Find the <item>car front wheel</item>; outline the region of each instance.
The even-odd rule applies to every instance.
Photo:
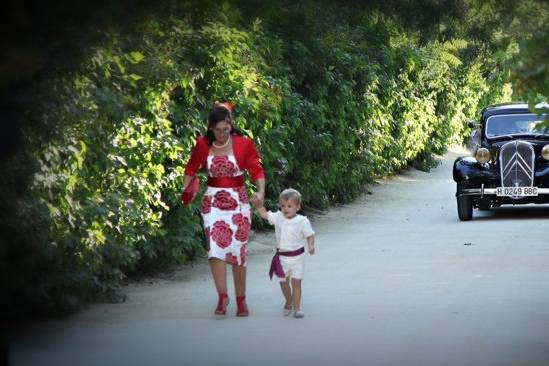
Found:
[[[473,210],[472,201],[470,196],[458,196],[457,199],[457,204],[458,216],[461,221],[468,221],[472,219],[473,214]]]

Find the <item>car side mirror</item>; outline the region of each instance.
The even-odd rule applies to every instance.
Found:
[[[481,133],[480,128],[474,129],[471,133],[470,137],[473,144],[478,145],[480,144],[480,135]]]
[[[475,129],[480,127],[480,125],[477,121],[473,120],[471,120],[467,122],[467,126],[472,129]]]

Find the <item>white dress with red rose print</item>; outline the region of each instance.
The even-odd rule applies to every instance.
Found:
[[[246,266],[247,246],[251,220],[251,210],[244,186],[236,188],[222,188],[208,186],[201,202],[201,210],[204,224],[206,240],[208,245],[208,258],[218,258],[230,264]],[[207,157],[207,173],[209,177],[219,178],[240,176],[244,173],[239,169],[234,155],[222,156],[211,156]]]

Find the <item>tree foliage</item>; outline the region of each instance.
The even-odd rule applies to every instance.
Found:
[[[497,3],[467,3],[471,11],[461,13],[459,3],[432,5],[416,17],[409,16],[414,6],[397,7],[395,2],[372,2],[369,6],[347,2],[301,2],[267,1],[254,8],[245,0],[217,3],[165,2],[124,30],[101,30],[101,36],[84,43],[73,66],[60,70],[47,69],[25,89],[30,102],[22,131],[25,147],[0,167],[2,173],[3,241],[1,248],[2,275],[5,279],[3,305],[9,315],[23,315],[31,309],[71,309],[88,300],[100,297],[118,299],[120,283],[129,272],[184,262],[204,254],[196,202],[189,208],[178,204],[183,168],[198,134],[203,133],[206,114],[214,100],[230,100],[235,104],[236,123],[257,142],[266,171],[268,204],[273,205],[280,190],[292,186],[303,192],[305,205],[320,208],[356,198],[373,178],[390,174],[407,165],[426,166],[451,143],[458,142],[468,133],[464,122],[475,117],[483,106],[511,98],[506,76],[519,39],[503,32],[503,16],[483,25],[472,18],[495,11]],[[527,56],[516,71],[546,62],[534,45],[548,34],[533,32],[520,51]],[[524,77],[523,87],[537,86],[537,75],[548,70],[540,66]]]

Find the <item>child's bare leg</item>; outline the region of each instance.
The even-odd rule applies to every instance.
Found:
[[[292,301],[292,296],[289,277],[285,280],[287,281],[280,282],[280,287],[286,302],[284,306],[285,308],[289,308],[290,305],[291,307]]]
[[[299,310],[300,308],[301,296],[301,279],[297,279],[293,278],[291,280],[292,293],[291,291],[292,297],[292,299],[294,310]]]

